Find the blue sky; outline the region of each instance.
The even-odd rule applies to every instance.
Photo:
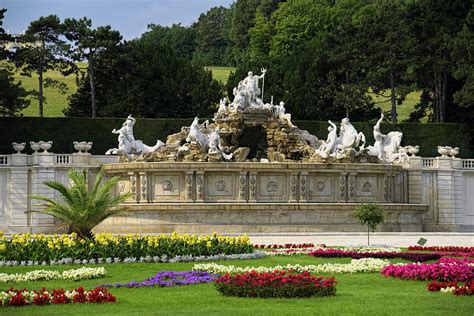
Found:
[[[94,26],[106,25],[110,24],[113,28],[119,30],[125,39],[131,39],[139,36],[147,30],[147,25],[151,23],[165,25],[170,25],[174,23],[180,23],[184,25],[189,25],[198,19],[200,14],[215,6],[221,5],[227,7],[231,5],[234,0],[0,0],[0,7],[8,10],[4,19],[3,27],[11,33],[19,33],[27,29],[30,22],[42,16],[53,14],[58,15],[62,20],[67,17],[79,18],[85,16],[91,18]]]

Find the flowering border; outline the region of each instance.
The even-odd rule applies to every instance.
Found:
[[[399,252],[364,252],[348,251],[336,249],[331,249],[320,249],[313,251],[308,254],[311,256],[318,257],[333,258],[337,258],[350,257],[354,259],[367,258],[380,258],[389,259],[398,258],[413,261],[421,262],[440,259],[442,257],[440,254],[430,253],[421,253]]]
[[[448,293],[452,293],[457,296],[466,295],[474,295],[474,280],[464,283],[464,285],[459,285],[458,282],[443,282],[433,281],[427,284],[428,291],[435,292]]]
[[[454,281],[455,282],[466,282],[474,280],[474,263],[470,260],[466,260],[451,258],[443,258],[437,262],[429,264],[423,263],[406,264],[402,265],[396,264],[386,266],[381,270],[381,274],[385,276],[390,276],[401,279],[420,280]]]
[[[91,268],[89,267],[81,267],[83,268],[67,270],[62,272],[47,270],[37,270],[31,271],[21,274],[17,273],[11,274],[4,273],[0,273],[0,283],[23,282],[28,282],[44,280],[52,280],[57,279],[70,280],[77,281],[85,279],[90,279],[103,277],[107,273],[104,267]]]
[[[87,291],[81,287],[76,289],[70,290],[58,289],[48,290],[44,288],[39,291],[33,290],[32,292],[25,289],[19,290],[11,288],[10,290],[0,292],[0,306],[13,306],[38,305],[60,304],[79,303],[105,303],[116,302],[116,297],[111,294],[106,288],[98,288]]]
[[[167,287],[187,285],[192,285],[202,283],[209,283],[215,280],[219,275],[215,274],[211,274],[207,272],[201,271],[183,271],[179,272],[171,271],[160,271],[153,278],[148,278],[142,282],[132,282],[120,284],[107,284],[99,285],[99,287],[122,287],[129,288],[152,287],[156,286],[161,287]]]
[[[225,274],[245,273],[253,271],[261,273],[269,273],[277,270],[280,271],[289,271],[301,273],[303,272],[318,273],[350,273],[373,272],[378,272],[386,266],[390,265],[390,261],[386,260],[370,258],[365,258],[363,259],[352,259],[350,264],[329,263],[317,265],[307,265],[303,266],[298,264],[294,265],[290,264],[284,265],[285,266],[280,265],[273,267],[260,266],[256,267],[237,267],[233,265],[220,265],[215,263],[201,264],[195,264],[192,269],[196,271],[205,271],[210,273]]]
[[[44,266],[49,265],[76,264],[105,264],[122,263],[126,264],[133,263],[162,263],[195,262],[225,260],[236,260],[259,259],[269,256],[266,252],[257,251],[252,253],[242,254],[225,254],[223,253],[215,255],[205,256],[197,256],[187,255],[177,256],[170,258],[166,255],[160,256],[147,256],[138,258],[106,258],[75,260],[71,258],[65,258],[58,260],[44,261],[40,262],[36,261],[0,261],[0,266],[33,266],[40,265]]]
[[[286,271],[275,271],[268,273],[261,273],[254,271],[231,275],[225,274],[214,281],[215,286],[218,291],[224,295],[228,296],[269,298],[272,297],[283,297],[287,298],[294,297],[331,296],[336,294],[336,282],[335,278],[328,278],[311,276],[309,272],[305,272],[296,274]]]

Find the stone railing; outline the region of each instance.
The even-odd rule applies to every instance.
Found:
[[[463,159],[462,162],[462,169],[474,169],[474,159]]]
[[[55,157],[54,163],[57,165],[67,165],[71,164],[73,160],[73,156],[70,154],[56,154]]]
[[[2,165],[6,166],[9,165],[10,161],[10,155],[0,155],[0,166]]]
[[[425,168],[431,168],[436,166],[436,158],[422,158],[422,167]]]

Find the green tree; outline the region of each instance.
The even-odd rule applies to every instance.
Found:
[[[37,20],[31,22],[22,39],[28,43],[15,53],[14,60],[17,67],[22,68],[22,74],[30,77],[33,72],[38,75],[38,89],[39,111],[39,116],[43,118],[43,113],[45,100],[43,90],[45,84],[61,86],[57,81],[51,78],[45,79],[44,74],[49,70],[58,69],[64,71],[71,66],[71,62],[67,61],[64,57],[64,53],[67,48],[65,41],[61,39],[62,29],[62,25],[59,18],[55,15],[50,15],[45,17],[41,17]]]
[[[114,196],[113,191],[119,180],[117,176],[107,180],[102,173],[98,173],[91,188],[89,189],[87,180],[88,176],[87,171],[83,170],[82,172],[71,169],[68,173],[68,177],[72,184],[68,187],[57,181],[48,181],[44,183],[48,187],[59,192],[64,202],[59,202],[54,199],[42,196],[32,196],[32,198],[46,202],[47,203],[41,205],[46,208],[35,212],[50,215],[60,220],[69,227],[69,233],[76,232],[81,238],[93,238],[92,229],[111,216],[122,214],[127,210],[117,206],[131,197],[131,193]]]
[[[403,101],[410,90],[406,85],[408,82],[409,70],[413,63],[412,56],[414,52],[413,48],[416,46],[415,38],[409,27],[410,22],[406,17],[406,6],[404,2],[382,1],[378,1],[362,8],[357,15],[355,21],[357,28],[357,37],[351,41],[360,46],[359,51],[364,51],[360,55],[364,68],[367,69],[367,81],[373,92],[391,101],[391,117],[393,123],[397,123],[397,105]]]
[[[141,36],[143,40],[153,41],[162,46],[169,46],[173,48],[178,56],[179,57],[191,60],[196,48],[196,32],[195,28],[182,26],[181,24],[174,24],[169,27],[152,24],[148,24],[148,31]]]
[[[72,42],[72,46],[69,51],[69,56],[75,61],[87,61],[87,68],[90,87],[91,99],[91,116],[96,118],[97,108],[96,96],[95,77],[95,72],[96,64],[95,59],[98,53],[105,54],[109,50],[116,49],[122,38],[119,32],[111,29],[111,25],[101,26],[95,29],[91,28],[92,24],[91,20],[85,17],[79,20],[67,18],[64,22],[64,33],[67,39]]]
[[[454,71],[454,77],[459,80],[463,80],[463,87],[454,94],[454,98],[457,104],[465,108],[472,108],[474,104],[474,6],[470,11],[466,19],[462,29],[453,40],[452,56],[455,62]]]
[[[5,116],[16,116],[20,111],[28,106],[30,101],[26,97],[30,94],[21,86],[21,82],[15,83],[12,71],[9,68],[6,60],[9,54],[3,47],[2,43],[12,40],[2,27],[4,15],[7,10],[5,9],[0,9],[0,60],[2,67],[0,70],[0,115]]]
[[[432,96],[430,104],[433,112],[432,121],[437,122],[444,122],[448,121],[451,114],[457,110],[453,100],[453,95],[456,91],[454,85],[458,84],[453,79],[452,75],[455,64],[450,52],[453,39],[461,30],[468,13],[472,7],[472,1],[454,0],[450,1],[430,0],[425,1],[417,1],[409,2],[407,9],[407,20],[410,21],[409,27],[411,28],[417,42],[414,55],[415,61],[413,69],[416,84],[418,88],[430,91]]]
[[[127,113],[132,113],[138,117],[180,117],[207,116],[212,114],[215,110],[215,105],[223,95],[222,87],[220,83],[212,79],[212,74],[201,67],[193,64],[188,60],[178,57],[174,49],[168,46],[164,46],[149,37],[146,37],[122,44],[118,53],[113,55],[97,55],[98,66],[96,74],[97,94],[101,104],[96,115],[104,117],[111,116],[120,117]],[[90,87],[87,83],[87,78],[80,78],[78,90],[70,99],[69,107],[65,113],[68,116],[82,116],[89,115],[90,111],[86,105],[90,103]]]
[[[193,55],[193,60],[196,61],[202,65],[225,65],[225,54],[228,48],[227,29],[230,17],[230,10],[221,6],[219,7],[214,7],[205,13],[201,14],[197,21],[193,26],[196,32],[196,50]]]
[[[367,203],[369,204],[364,204],[358,207],[355,212],[354,216],[361,225],[367,225],[367,237],[368,245],[370,245],[370,230],[374,231],[379,224],[383,223],[384,219],[383,209],[380,205],[372,203]]]

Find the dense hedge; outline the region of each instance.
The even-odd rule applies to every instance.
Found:
[[[33,118],[0,118],[0,153],[12,153],[11,141],[24,142],[44,140],[53,140],[52,152],[59,153],[70,153],[74,151],[72,142],[85,140],[94,142],[92,153],[97,154],[104,154],[106,150],[117,146],[117,136],[111,133],[113,128],[119,128],[125,119],[119,118]],[[386,133],[397,130],[404,133],[402,145],[420,145],[420,155],[428,157],[437,156],[437,145],[459,146],[461,150],[461,157],[473,157],[473,130],[465,124],[428,124],[404,123],[402,124],[382,124],[382,132]],[[135,138],[143,140],[147,145],[154,145],[157,139],[165,141],[168,134],[178,132],[182,126],[188,126],[193,119],[138,119],[135,128]],[[296,125],[323,139],[327,136],[328,122],[310,121],[295,121]],[[354,126],[365,134],[369,144],[373,144],[373,138],[372,131],[373,123],[355,122]]]

